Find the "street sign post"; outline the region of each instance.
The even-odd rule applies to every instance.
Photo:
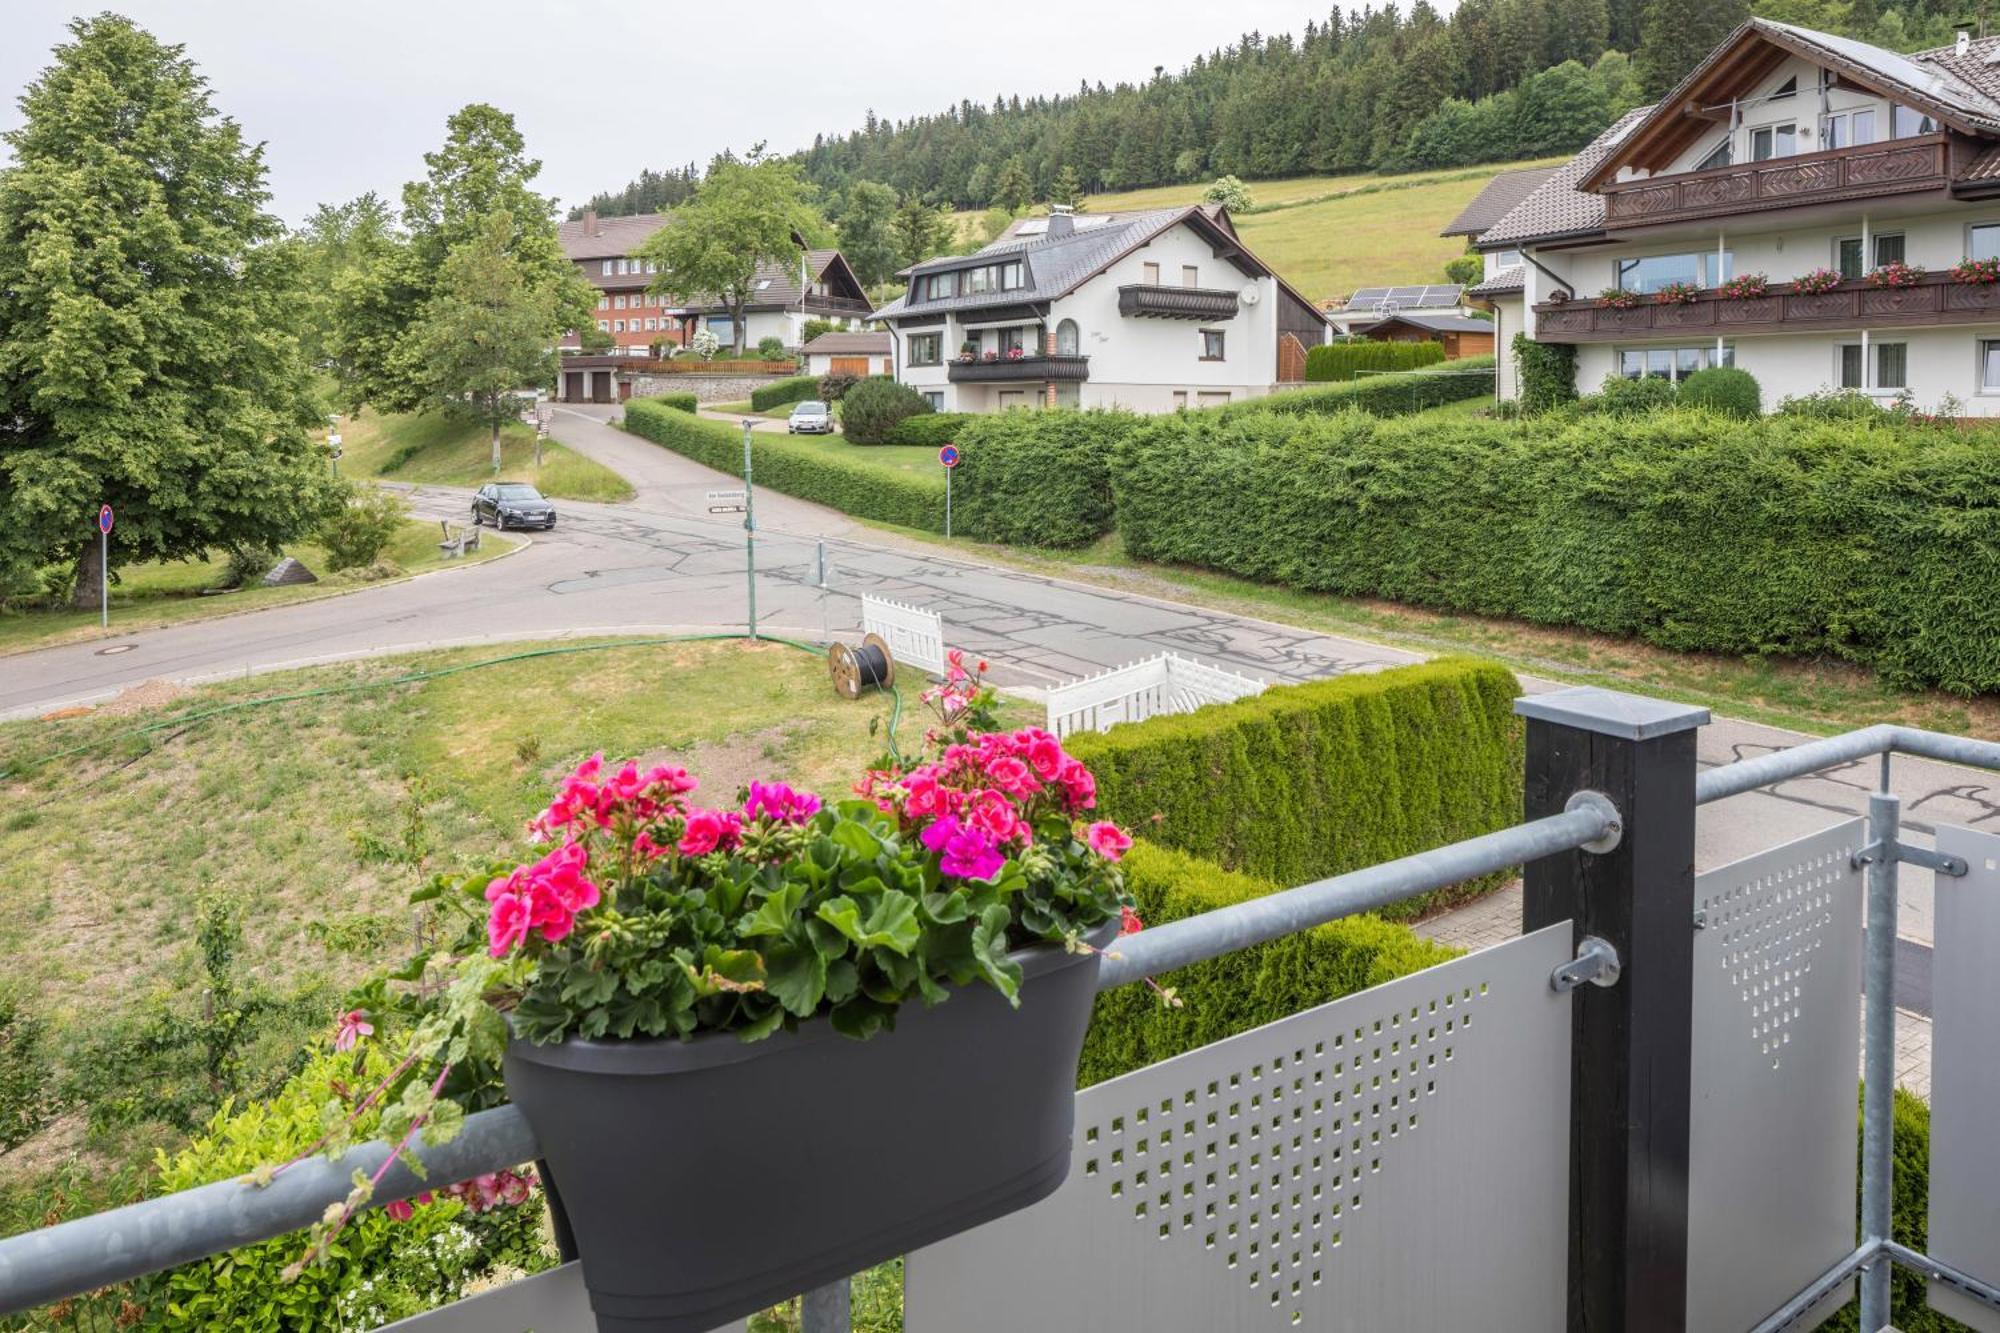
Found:
[[[101,604],[101,627],[108,627],[108,537],[114,525],[114,513],[110,504],[102,504],[97,519],[100,535],[100,582]]]
[[[336,431],[328,434],[327,441],[329,448],[330,466],[333,473],[338,474],[337,462],[342,456],[342,436]]]
[[[746,513],[747,491],[741,487],[730,489],[711,489],[706,492],[705,500],[707,511],[712,514]]]
[[[960,460],[960,454],[955,444],[948,443],[939,449],[939,462],[944,467],[946,476],[945,497],[944,534],[948,539],[951,535],[952,521],[952,476]]]
[[[752,441],[752,420],[745,419],[742,424],[744,488],[743,495],[744,528],[746,536],[747,614],[748,637],[754,641],[758,638],[757,631],[755,585]]]

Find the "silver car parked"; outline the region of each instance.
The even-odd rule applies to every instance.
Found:
[[[788,433],[831,434],[834,430],[834,416],[829,403],[808,399],[795,405],[788,420]]]

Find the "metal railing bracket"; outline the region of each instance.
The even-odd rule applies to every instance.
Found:
[[[1604,832],[1600,838],[1581,844],[1581,850],[1596,854],[1605,854],[1617,849],[1622,839],[1622,818],[1616,806],[1609,797],[1597,791],[1584,790],[1574,793],[1565,804],[1565,813],[1591,809],[1604,817]]]
[[[1567,993],[1586,983],[1605,988],[1615,985],[1619,978],[1622,966],[1617,950],[1609,941],[1597,936],[1587,936],[1579,945],[1575,959],[1556,968],[1550,978],[1551,988],[1558,993]]]
[[[1930,849],[1909,845],[1898,841],[1891,850],[1890,858],[1900,863],[1912,864],[1948,877],[1963,877],[1968,874],[1969,867],[1963,858],[1942,854]],[[1851,864],[1858,869],[1881,861],[1884,855],[1882,843],[1876,842],[1867,845],[1854,854]]]

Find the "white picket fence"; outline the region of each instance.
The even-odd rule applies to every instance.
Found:
[[[892,655],[897,663],[939,674],[945,671],[945,650],[941,617],[936,613],[865,593],[861,598],[863,632],[878,634],[889,646]]]
[[[1104,731],[1119,723],[1140,721],[1153,716],[1190,712],[1206,704],[1225,702],[1260,694],[1268,684],[1170,653],[1052,688],[1047,695],[1047,728],[1061,738],[1081,731]]]

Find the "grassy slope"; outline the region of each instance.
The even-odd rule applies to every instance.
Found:
[[[367,412],[342,421],[343,455],[340,465],[345,475],[403,482],[476,487],[494,478],[490,466],[490,437],[485,429],[438,415],[385,415]],[[618,502],[632,497],[632,488],[614,472],[552,441],[544,443],[544,462],[538,471],[533,462],[533,432],[515,422],[503,429],[501,479],[533,483],[551,498]]]
[[[301,543],[286,549],[322,577],[318,584],[272,588],[254,586],[221,596],[200,596],[201,590],[215,585],[227,566],[227,557],[165,564],[151,562],[122,570],[111,590],[111,635],[202,619],[359,589],[372,581],[359,571],[328,575],[323,550],[311,543]],[[98,611],[16,610],[0,614],[0,654],[100,636]],[[517,543],[490,534],[482,539],[481,550],[459,561],[447,562],[438,548],[439,531],[435,523],[414,520],[408,521],[382,557],[404,573],[413,574],[450,564],[472,563],[496,557]]]
[[[383,860],[380,843],[398,844],[412,806],[420,805],[435,869],[520,853],[522,822],[546,801],[556,776],[588,752],[684,761],[704,782],[700,798],[724,804],[749,776],[787,778],[836,796],[883,746],[890,699],[838,700],[818,656],[781,645],[704,642],[539,657],[417,683],[279,703],[103,745],[0,781],[0,952],[9,978],[51,1022],[58,1059],[75,1054],[82,1035],[132,1013],[150,997],[199,995],[193,902],[202,891],[224,893],[244,911],[246,973],[273,989],[302,988],[329,1012],[340,989],[401,960],[408,946],[416,868]],[[158,719],[234,700],[391,678],[407,671],[506,655],[488,648],[341,665],[208,687],[146,713],[0,725],[0,771]],[[36,1165],[51,1157],[31,1145],[0,1158],[0,1201],[39,1189]],[[108,1169],[130,1161],[156,1138],[136,1129],[90,1154]],[[913,744],[923,729],[912,695],[898,737]]]
[[[1359,286],[1443,281],[1443,264],[1463,251],[1461,240],[1437,235],[1498,171],[1560,162],[1561,158],[1538,162],[1515,162],[1394,176],[1367,175],[1323,176],[1248,182],[1254,209],[1235,216],[1240,233],[1257,254],[1312,300],[1343,297]],[[1207,182],[1089,196],[1086,210],[1100,212],[1171,207],[1198,202]],[[970,235],[982,212],[955,214],[961,235]]]

